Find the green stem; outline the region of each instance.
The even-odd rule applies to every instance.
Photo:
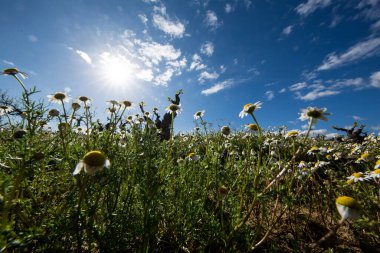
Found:
[[[303,143],[305,143],[309,135],[312,128],[313,122],[313,118],[310,118],[309,123],[308,130],[303,141]]]

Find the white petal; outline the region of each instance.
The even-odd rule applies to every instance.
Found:
[[[104,167],[108,169],[109,168],[111,164],[109,160],[110,159],[106,159]]]
[[[76,166],[74,171],[73,174],[74,175],[76,175],[80,173],[83,168],[83,164],[84,165],[82,161],[80,161]]]

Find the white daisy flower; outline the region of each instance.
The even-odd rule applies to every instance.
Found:
[[[98,171],[104,168],[109,168],[110,166],[110,162],[108,158],[100,151],[91,151],[87,153],[86,153],[82,160],[77,164],[73,173],[73,175],[79,174],[83,168],[85,172],[90,175],[93,175]]]

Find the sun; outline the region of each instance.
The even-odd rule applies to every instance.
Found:
[[[116,54],[118,55],[113,55],[110,53],[106,52],[101,54],[101,64],[100,73],[103,79],[108,85],[115,86],[127,86],[135,79],[135,75],[137,68],[138,70],[138,65],[134,63],[122,55]]]

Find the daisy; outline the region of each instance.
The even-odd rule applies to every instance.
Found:
[[[65,102],[69,102],[70,98],[66,93],[62,92],[56,92],[55,94],[49,95],[47,96],[50,102],[57,103],[59,104]]]
[[[380,167],[380,159],[378,160],[377,160],[374,168],[377,169],[379,169]]]
[[[4,105],[0,105],[0,116],[7,114],[10,112],[12,112],[12,108],[8,106]]]
[[[196,120],[204,116],[205,110],[201,110],[203,111],[197,111],[194,115],[194,119]]]
[[[255,104],[249,103],[245,105],[244,104],[243,110],[239,113],[239,117],[242,118],[243,118],[249,114],[252,114],[256,109],[260,109],[262,104],[262,102],[258,101],[259,102],[253,103]]]
[[[200,158],[200,156],[192,152],[187,155],[188,160],[191,160],[195,162],[199,160]]]
[[[343,221],[347,219],[348,218],[357,219],[359,216],[359,211],[360,207],[356,200],[351,197],[343,196],[336,198],[336,206],[338,210],[338,211],[342,218],[341,221]]]
[[[252,131],[258,131],[259,128],[258,128],[257,124],[248,124],[250,125],[246,125],[246,128]]]
[[[124,100],[120,102],[121,105],[125,107],[125,108],[129,110],[132,109],[133,105],[134,104],[130,101],[128,100]]]
[[[60,113],[57,109],[51,109],[50,111],[49,109],[48,115],[52,117],[57,117],[61,114]]]
[[[98,171],[105,167],[105,168],[109,168],[110,166],[110,162],[108,158],[100,151],[91,151],[87,153],[86,153],[82,160],[77,164],[73,173],[73,175],[79,174],[83,168],[85,172],[90,175],[93,175]]]
[[[169,114],[180,113],[182,111],[181,106],[176,104],[171,104],[166,108],[166,112],[171,113]]]
[[[326,112],[328,110],[325,108],[309,107],[305,109],[302,109],[300,115],[299,119],[302,121],[308,120],[312,119],[312,123],[316,123],[318,119],[326,121],[328,121],[329,120],[325,117],[328,115],[330,115],[330,113]]]
[[[363,181],[367,180],[363,177],[363,173],[361,172],[357,172],[355,174],[354,172],[351,176],[347,177],[347,180],[348,178],[347,183],[350,184],[354,182],[355,183],[360,182],[358,181]]]
[[[314,146],[312,147],[310,147],[312,148],[308,150],[307,153],[309,155],[315,154],[319,153],[320,149],[318,148],[320,147]]]
[[[286,138],[297,137],[299,135],[299,131],[297,130],[291,130],[287,132],[286,137]]]
[[[28,76],[28,74],[24,72],[20,71],[16,68],[9,68],[7,69],[6,69],[1,72],[0,71],[0,75],[9,75],[16,76],[18,74],[24,79],[26,79]]]
[[[380,179],[380,169],[375,169],[377,170],[372,171],[369,176],[374,179]]]
[[[371,157],[369,153],[363,153],[356,161],[356,163],[367,162],[371,160],[372,160],[372,155]]]
[[[221,132],[224,136],[228,136],[231,132],[231,131],[230,127],[226,126],[224,126],[221,128]]]
[[[76,110],[80,109],[81,106],[80,105],[78,102],[73,102],[71,106],[74,111],[78,111]]]
[[[88,103],[92,100],[85,96],[81,96],[77,98],[79,99],[78,100],[86,104],[87,103]]]

